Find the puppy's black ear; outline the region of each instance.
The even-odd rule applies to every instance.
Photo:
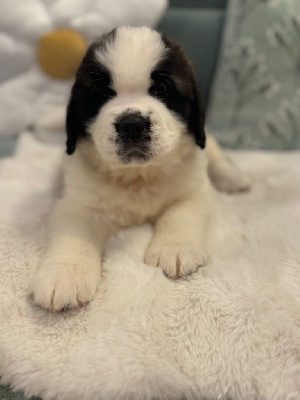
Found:
[[[190,104],[189,128],[194,135],[196,142],[202,149],[205,148],[206,137],[204,125],[205,125],[205,117],[204,108],[201,99],[200,94],[198,90],[195,77],[193,72],[192,79],[192,98]]]
[[[67,149],[67,154],[71,155],[75,150],[77,141],[79,137],[83,135],[84,131],[84,127],[82,121],[80,109],[78,103],[74,94],[74,86],[72,92],[67,109],[66,121],[67,143],[66,141]]]
[[[187,107],[182,114],[187,121],[190,133],[194,135],[196,143],[203,149],[205,146],[205,137],[204,124],[205,120],[204,115],[204,109],[202,104],[200,95],[197,88],[195,71],[191,61],[187,58],[181,45],[175,40],[163,34],[162,39],[167,50],[165,57],[161,63],[160,68],[177,82],[178,89],[179,91],[187,102]]]

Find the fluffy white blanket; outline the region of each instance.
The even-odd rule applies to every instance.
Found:
[[[27,295],[28,284],[33,271],[38,265],[45,242],[46,220],[55,196],[55,179],[63,149],[39,143],[26,133],[22,138],[15,158],[2,161],[0,177],[0,300],[0,374],[5,382],[45,399],[73,400],[144,399],[188,399],[285,400],[300,399],[300,367],[299,363],[300,337],[300,153],[236,153],[230,154],[239,167],[252,175],[254,183],[251,193],[234,196],[217,194],[218,207],[211,235],[211,259],[207,266],[191,277],[178,280],[167,279],[160,270],[143,264],[143,255],[152,233],[151,226],[135,227],[122,232],[111,240],[103,269],[104,278],[94,301],[83,308],[53,314],[33,306]]]

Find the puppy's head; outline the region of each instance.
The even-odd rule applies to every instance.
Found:
[[[79,139],[92,140],[101,158],[109,162],[121,164],[144,163],[163,157],[179,146],[183,135],[193,135],[198,146],[205,148],[204,115],[197,91],[194,72],[180,45],[161,34],[148,28],[120,27],[105,35],[90,46],[77,73],[76,81],[73,87],[67,113],[67,154],[73,154]]]

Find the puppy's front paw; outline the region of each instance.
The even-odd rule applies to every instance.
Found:
[[[198,246],[178,245],[164,245],[150,244],[145,257],[145,262],[149,265],[160,267],[168,277],[177,278],[190,274],[197,271],[201,267],[205,266],[205,258],[200,249],[196,250]]]
[[[81,261],[80,263],[75,262],[71,263],[44,263],[37,271],[32,281],[30,289],[34,304],[39,305],[44,308],[54,311],[63,310],[61,309],[76,307],[83,305],[93,300],[100,280],[100,265],[90,265],[88,261],[85,263]]]

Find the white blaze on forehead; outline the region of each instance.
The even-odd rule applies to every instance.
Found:
[[[144,27],[121,27],[116,30],[116,35],[115,40],[111,41],[105,49],[97,50],[95,55],[99,62],[105,65],[112,75],[113,86],[117,93],[132,91],[145,92],[149,87],[151,79],[151,72],[163,57],[166,51],[164,44],[159,33],[148,28]]]

